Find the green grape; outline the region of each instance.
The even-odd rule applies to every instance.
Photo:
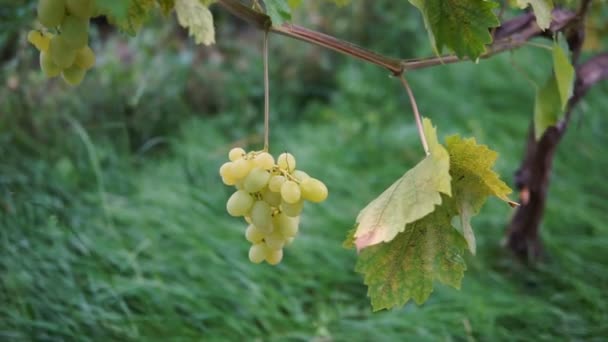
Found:
[[[259,167],[254,167],[249,173],[246,177],[244,181],[244,187],[247,191],[252,193],[257,192],[266,187],[271,176],[269,172]]]
[[[235,161],[244,157],[246,154],[245,150],[239,147],[238,147],[230,150],[228,156],[229,156],[229,160],[234,162]]]
[[[253,164],[248,160],[244,159],[240,159],[233,162],[232,171],[233,175],[235,179],[239,180],[246,177],[249,173],[251,171]]]
[[[284,170],[291,172],[296,169],[296,162],[295,158],[292,154],[288,153],[281,153],[283,154],[279,155],[277,163],[280,168]]]
[[[282,249],[285,243],[285,239],[281,233],[275,230],[271,233],[265,236],[264,241],[265,241],[268,248],[272,250],[278,250]]]
[[[41,52],[40,55],[40,66],[42,70],[46,77],[50,78],[55,77],[61,74],[62,69],[55,64],[52,60],[50,56],[47,52]]]
[[[284,214],[290,217],[295,217],[300,216],[302,210],[304,205],[304,201],[299,201],[298,203],[292,204],[284,202],[281,205],[281,209]]]
[[[38,19],[42,25],[48,28],[53,28],[61,24],[64,18],[65,14],[65,0],[39,0],[37,8]]]
[[[266,202],[262,201],[256,201],[251,209],[251,220],[253,224],[261,231],[267,233],[271,232],[273,228],[272,223],[272,210],[270,206]]]
[[[266,170],[269,170],[273,168],[274,164],[274,158],[267,152],[261,152],[254,157],[253,161],[256,166]]]
[[[86,70],[82,69],[75,65],[70,67],[63,70],[62,74],[62,78],[70,85],[75,86],[81,83],[86,73]]]
[[[269,181],[269,189],[274,192],[278,193],[281,191],[281,187],[286,180],[285,176],[279,175],[273,175]]]
[[[95,0],[66,0],[66,6],[69,13],[80,18],[84,19],[88,19],[93,16],[95,10]]]
[[[269,251],[267,246],[263,243],[258,243],[251,246],[248,253],[249,259],[252,263],[258,264],[265,260],[267,257]]]
[[[36,30],[33,30],[28,32],[27,38],[30,43],[36,47],[39,51],[43,52],[47,52],[49,47],[50,41],[51,36]]]
[[[253,225],[251,224],[247,227],[245,235],[248,241],[254,244],[259,243],[263,240],[265,236],[264,232],[263,232]]]
[[[281,187],[281,195],[284,201],[285,202],[291,204],[297,203],[300,200],[301,196],[301,191],[299,186],[296,182],[292,181],[286,181]]]
[[[267,188],[266,188],[262,190],[262,199],[271,206],[274,207],[279,207],[282,199],[280,193],[273,192],[271,191]]]
[[[88,40],[89,20],[70,15],[67,15],[64,19],[61,25],[61,34],[70,48],[77,49],[84,48],[88,44]]]
[[[305,179],[311,178],[310,177],[306,172],[299,170],[295,170],[293,173],[293,175],[297,180],[301,182],[302,181]]]
[[[75,60],[75,64],[82,69],[87,70],[91,69],[95,65],[96,61],[96,57],[94,52],[88,45],[83,48],[78,50],[76,54]]]
[[[283,251],[282,249],[278,250],[273,250],[267,249],[265,255],[265,260],[271,265],[276,265],[280,263],[283,257]]]
[[[280,213],[273,217],[273,224],[276,230],[278,230],[284,238],[294,237],[297,233],[299,228],[299,216],[293,217],[288,216],[284,213]]]
[[[51,57],[53,62],[58,66],[63,69],[67,68],[73,65],[75,60],[76,55],[76,51],[68,46],[65,41],[61,36],[54,36],[50,42],[49,49],[49,53]]]
[[[254,198],[248,193],[242,190],[238,190],[228,199],[227,206],[227,210],[230,215],[235,217],[248,215],[251,210],[254,203]]]
[[[301,193],[303,198],[311,202],[318,203],[323,201],[327,198],[328,194],[328,190],[324,183],[314,178],[309,178],[304,180],[300,183]]]

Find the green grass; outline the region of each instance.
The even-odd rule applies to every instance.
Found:
[[[605,85],[593,91],[575,119],[557,156],[543,230],[548,259],[532,269],[520,265],[499,246],[512,210],[494,199],[473,222],[478,242],[478,256],[467,258],[468,268],[460,291],[438,284],[429,301],[420,308],[410,303],[401,309],[372,313],[361,276],[353,272],[356,255],[340,246],[358,211],[423,156],[403,91],[380,70],[349,63],[339,70],[338,88],[329,103],[311,103],[302,109],[302,120],[281,119],[280,114],[273,117],[271,149],[276,153],[287,149],[297,156],[300,167],[328,183],[331,193],[327,202],[305,208],[301,232],[278,267],[248,263],[244,223],[225,214],[225,203],[231,190],[221,184],[216,172],[236,139],[259,141],[260,127],[225,111],[214,118],[189,115],[187,106],[178,107],[179,128],[140,148],[130,146],[126,123],[116,118],[104,125],[79,123],[79,117],[59,116],[54,121],[49,147],[35,137],[20,136],[6,123],[0,135],[0,341],[112,340],[299,341],[574,340],[599,340],[608,335],[608,303],[604,300],[608,282],[608,229],[605,224],[608,189],[604,177],[608,164],[603,148],[608,144]],[[508,55],[479,65],[461,64],[411,74],[411,81],[423,112],[434,120],[441,136],[456,133],[474,137],[501,153],[497,168],[509,183],[520,159],[533,103],[533,91],[521,75],[513,74]],[[65,101],[75,112],[87,105]],[[530,74],[542,75],[533,65]]]

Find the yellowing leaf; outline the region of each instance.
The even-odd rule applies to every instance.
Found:
[[[392,241],[369,247],[363,250],[359,255],[355,270],[364,275],[364,282],[368,287],[368,295],[371,299],[372,306],[374,311],[405,305],[411,298],[419,305],[426,301],[433,290],[433,282],[437,280],[456,288],[460,288],[460,283],[466,269],[466,265],[463,258],[466,248],[466,243],[463,238],[450,224],[450,214],[442,205],[432,213],[410,225]],[[450,199],[444,196],[445,201]]]
[[[210,11],[200,0],[176,0],[175,7],[179,24],[183,27],[188,29],[190,35],[194,37],[196,44],[201,44],[210,45],[215,43],[215,32],[212,13]]]
[[[516,0],[515,3],[518,7],[523,9],[531,5],[533,9],[536,19],[538,26],[543,30],[549,29],[552,19],[551,13],[554,6],[552,0]]]
[[[561,102],[562,109],[565,109],[568,102],[572,94],[575,76],[575,70],[570,61],[566,53],[560,44],[554,42],[553,49],[553,68]]]
[[[497,27],[500,23],[493,11],[497,4],[493,2],[484,0],[409,0],[413,5],[419,9],[423,16],[431,41],[437,52],[441,52],[443,47],[446,46],[454,51],[459,58],[467,56],[474,61],[485,51],[485,45],[493,41],[488,28]]]
[[[445,148],[438,142],[436,130],[429,119],[424,119],[423,124],[426,138],[429,144],[430,154],[369,204],[360,212],[357,218],[357,227],[355,235],[355,244],[359,250],[379,243],[391,241],[399,233],[405,230],[408,224],[420,219],[435,210],[435,206],[441,204],[441,193],[451,195],[449,168],[449,155]]]
[[[458,222],[471,253],[476,254],[475,237],[470,222],[472,217],[477,214],[489,196],[495,196],[510,204],[508,196],[512,191],[499,177],[497,173],[492,170],[498,155],[495,151],[490,150],[487,146],[478,144],[474,138],[464,139],[458,136],[451,136],[446,139],[446,146],[450,156],[450,173],[452,177],[452,201],[459,218]]]

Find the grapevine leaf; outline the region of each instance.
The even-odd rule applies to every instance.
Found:
[[[175,6],[175,0],[157,0],[157,2],[159,5],[163,14],[167,15],[172,11]]]
[[[560,98],[562,111],[565,108],[572,94],[575,75],[575,70],[570,61],[566,53],[560,44],[554,42],[553,49],[553,67]]]
[[[359,255],[355,270],[364,275],[364,282],[368,287],[368,295],[371,299],[373,311],[405,305],[411,298],[419,305],[426,301],[433,290],[433,281],[438,280],[459,290],[466,266],[463,257],[466,250],[466,243],[461,235],[451,226],[450,221],[451,214],[447,205],[443,205],[430,214],[412,224],[407,225],[406,229],[390,242],[369,247],[363,250]],[[444,202],[450,201],[449,197],[443,196]]]
[[[98,0],[97,5],[101,12],[107,15],[110,23],[114,24],[127,34],[131,35],[135,35],[148,17],[149,12],[155,8],[155,4],[154,0],[140,0],[120,1],[116,0],[102,1],[104,2]]]
[[[286,0],[265,0],[266,10],[267,13],[270,17],[274,26],[280,26],[283,22],[291,20],[291,9],[289,5]]]
[[[446,139],[446,147],[450,156],[450,173],[453,179],[452,184],[454,210],[459,214],[458,222],[471,253],[475,254],[476,250],[474,234],[470,222],[472,217],[477,214],[489,196],[495,196],[506,202],[511,203],[508,196],[512,191],[499,177],[492,169],[498,156],[496,152],[483,145],[478,144],[474,138],[464,139],[458,136],[451,136]]]
[[[437,52],[441,52],[443,47],[446,46],[454,51],[459,58],[467,56],[474,61],[485,51],[485,44],[492,43],[492,37],[488,29],[501,24],[492,10],[498,5],[493,2],[482,0],[408,0],[421,12],[432,43]]]
[[[533,9],[536,19],[538,26],[543,30],[549,29],[552,19],[551,13],[554,6],[552,0],[516,0],[515,3],[517,7],[523,9],[531,5]]]
[[[358,225],[355,235],[355,244],[359,250],[378,243],[391,241],[411,223],[427,215],[435,210],[435,206],[441,204],[441,198],[440,193],[451,195],[449,168],[449,156],[447,150],[438,142],[436,130],[429,119],[424,119],[423,124],[426,138],[429,144],[430,154],[413,168],[407,172],[380,195],[365,207],[359,214],[356,221]]]
[[[560,94],[558,83],[554,74],[552,74],[542,87],[537,89],[536,94],[534,114],[534,126],[535,136],[537,140],[541,138],[547,128],[555,125],[561,118],[564,112],[561,105]]]
[[[183,27],[188,29],[190,35],[194,37],[196,44],[201,44],[210,45],[215,43],[215,32],[212,13],[205,4],[198,0],[176,0],[175,7],[179,24]]]

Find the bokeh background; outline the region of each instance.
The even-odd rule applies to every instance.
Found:
[[[99,22],[93,27],[91,40],[99,61],[80,86],[72,89],[60,80],[46,80],[38,69],[36,49],[28,45],[24,36],[34,25],[32,1],[0,1],[0,181],[0,341],[386,341],[601,340],[608,335],[608,249],[607,204],[608,84],[597,85],[580,105],[557,155],[542,234],[548,256],[532,268],[519,263],[500,246],[512,209],[493,199],[473,222],[478,241],[478,256],[467,258],[468,268],[460,291],[438,284],[429,301],[420,307],[410,303],[403,308],[373,313],[360,275],[353,271],[357,255],[340,247],[359,210],[423,157],[404,89],[382,69],[282,37],[271,37],[271,152],[293,152],[302,169],[327,182],[331,195],[325,203],[305,207],[301,232],[278,267],[249,263],[243,222],[226,214],[224,205],[232,190],[222,184],[217,172],[231,146],[261,148],[263,128],[262,34],[215,7],[218,44],[210,48],[195,46],[173,18],[153,17],[137,37],[128,37]],[[442,137],[452,134],[473,136],[501,154],[496,168],[510,185],[521,158],[534,103],[534,87],[530,81],[542,82],[551,69],[551,54],[534,46],[475,63],[467,62],[412,72],[408,75],[423,114],[432,119]],[[422,22],[412,6],[388,0],[354,2],[343,9],[311,1],[296,21],[389,55],[405,57],[432,56]]]

